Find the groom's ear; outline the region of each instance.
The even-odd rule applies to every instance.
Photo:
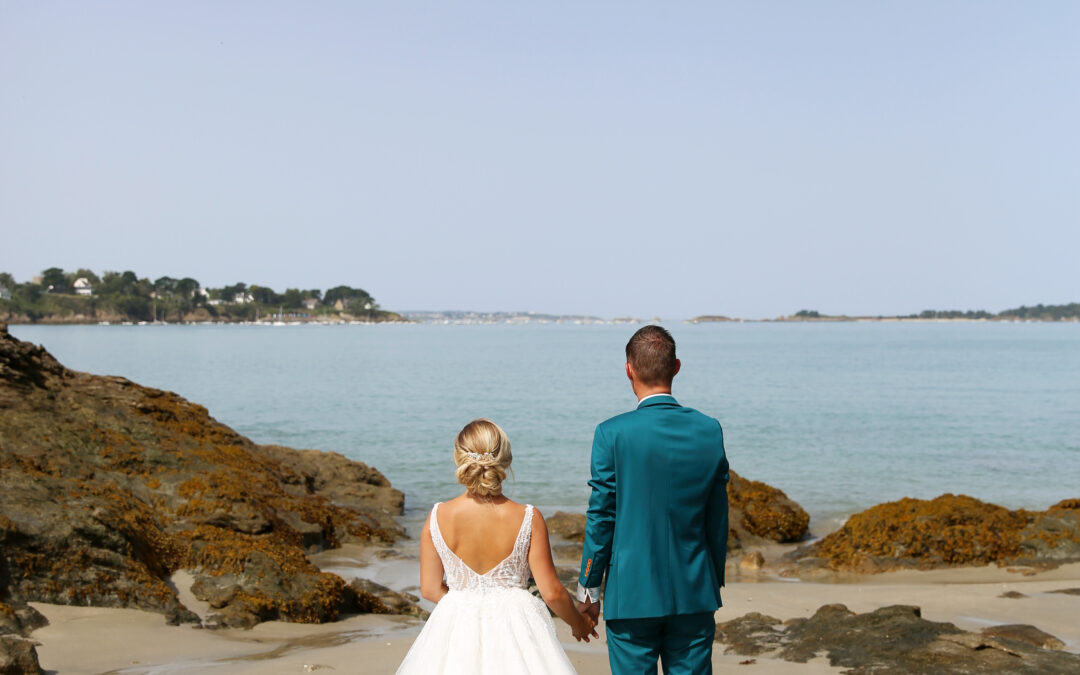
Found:
[[[626,362],[625,367],[625,371],[628,378],[632,383],[635,380],[634,373],[632,366],[630,362]]]
[[[673,374],[672,372],[672,377],[674,377],[674,375],[678,374],[681,368],[681,361],[678,359],[675,360],[675,366]]]

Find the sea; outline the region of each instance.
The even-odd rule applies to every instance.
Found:
[[[779,487],[811,513],[811,531],[833,530],[845,517],[878,503],[907,497],[932,498],[945,493],[964,494],[1012,508],[1043,509],[1062,499],[1080,497],[1080,324],[971,322],[746,323],[691,324],[665,323],[675,336],[682,365],[672,391],[679,401],[720,420],[730,464],[740,475]],[[514,460],[505,491],[512,498],[549,510],[585,511],[592,434],[599,421],[633,408],[637,404],[624,373],[624,345],[637,326],[553,324],[510,325],[379,324],[375,325],[284,325],[10,326],[13,336],[43,345],[70,369],[126,377],[140,384],[173,391],[208,408],[212,416],[258,442],[338,452],[376,467],[406,494],[406,521],[421,519],[433,502],[459,495],[451,451],[456,433],[473,418],[488,417],[502,426],[511,439]]]

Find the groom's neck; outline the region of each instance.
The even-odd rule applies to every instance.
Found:
[[[671,394],[671,385],[660,385],[648,386],[635,383],[634,392],[639,402],[649,396],[660,394]]]

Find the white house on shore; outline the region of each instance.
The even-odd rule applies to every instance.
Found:
[[[303,306],[308,310],[313,310],[317,308],[320,304],[319,300],[315,298],[307,298],[302,301]]]
[[[83,296],[91,296],[93,293],[92,285],[86,277],[80,277],[74,282],[73,287],[76,294]]]
[[[0,300],[11,300],[11,295],[10,291],[5,285],[0,285]]]

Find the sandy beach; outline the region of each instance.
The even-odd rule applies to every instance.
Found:
[[[185,626],[167,626],[162,615],[134,610],[75,607],[33,603],[50,620],[50,625],[34,632],[43,669],[58,673],[299,673],[319,671],[380,674],[393,673],[423,624],[413,618],[366,615],[320,625],[267,622],[248,630],[207,630]],[[997,624],[1031,624],[1063,640],[1066,651],[1080,652],[1080,626],[1074,618],[1080,613],[1080,596],[1051,592],[1080,586],[1080,564],[1029,575],[996,567],[889,573],[865,577],[845,577],[829,583],[795,581],[766,578],[756,582],[742,581],[730,584],[724,591],[725,606],[716,613],[718,623],[755,611],[781,618],[808,617],[823,604],[840,603],[859,613],[894,604],[918,605],[926,619],[953,623],[963,629],[975,631]],[[823,656],[802,665],[764,656],[750,658],[724,652],[724,645],[717,645],[713,661],[716,668],[768,673],[838,673]],[[608,673],[604,640],[587,644],[574,642],[565,626],[558,622],[558,632],[575,668],[582,673]],[[1024,595],[1016,598],[1002,597],[1011,591]]]

